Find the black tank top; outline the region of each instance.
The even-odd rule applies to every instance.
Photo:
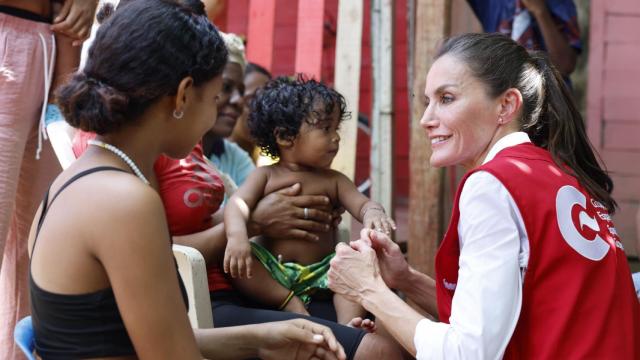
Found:
[[[38,287],[31,276],[31,268],[29,268],[29,281],[32,317],[35,334],[35,345],[36,353],[43,359],[61,359],[107,357],[135,355],[135,351],[118,310],[114,294],[111,287],[87,294],[69,295],[52,293]],[[114,167],[96,167],[76,174],[63,185],[48,204],[49,190],[45,195],[31,254],[33,259],[37,238],[48,210],[57,197],[65,188],[78,179],[94,172],[110,170],[125,171]],[[178,274],[180,289],[186,306],[188,307],[187,295],[182,280]]]

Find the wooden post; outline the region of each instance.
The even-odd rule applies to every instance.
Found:
[[[392,0],[372,0],[371,13],[371,33],[373,76],[373,98],[372,121],[371,154],[371,171],[372,187],[371,198],[383,205],[387,212],[393,217],[394,203],[393,204],[394,143],[393,108],[393,55],[394,51],[393,40],[393,27],[394,13]]]
[[[342,125],[340,150],[333,163],[332,167],[341,172],[353,180],[355,173],[356,137],[357,133],[357,119],[359,103],[359,92],[361,57],[361,50],[363,15],[363,0],[340,0],[338,9],[335,72],[334,87],[345,97],[347,104],[347,110],[351,112],[353,118]],[[340,237],[343,241],[350,236],[351,218],[346,212],[340,227]]]
[[[430,275],[434,275],[434,259],[438,244],[443,232],[443,219],[442,188],[444,171],[440,169],[430,168],[429,163],[431,152],[429,141],[419,123],[425,109],[423,97],[427,72],[433,62],[433,58],[437,45],[450,31],[450,12],[451,0],[416,0],[414,58],[412,111],[410,145],[410,185],[409,208],[409,230],[408,249],[409,261],[417,270]]]
[[[248,25],[247,36],[249,40],[247,44],[247,57],[250,61],[260,65],[271,71],[273,63],[274,42],[275,20],[276,0],[250,0],[249,9],[249,18],[250,20]]]
[[[303,73],[319,81],[321,79],[323,52],[324,16],[325,10],[325,0],[317,0],[313,1],[303,0],[298,0],[297,38],[296,45],[295,73]]]

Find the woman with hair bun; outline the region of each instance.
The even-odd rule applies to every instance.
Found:
[[[611,220],[616,204],[611,195],[613,183],[600,165],[586,135],[584,123],[561,76],[544,55],[527,51],[511,39],[499,34],[466,34],[446,40],[427,75],[425,93],[426,109],[420,123],[432,145],[431,166],[463,165],[468,171],[459,186],[449,227],[436,256],[436,275],[433,279],[411,268],[396,245],[384,234],[366,230],[350,246],[339,244],[329,274],[330,288],[361,304],[376,317],[407,350],[419,359],[640,359],[640,307],[634,291],[623,246]],[[389,289],[398,289],[424,310],[439,317],[440,322],[431,321],[412,309]]]
[[[219,33],[206,17],[201,1],[138,0],[123,3],[101,27],[90,50],[86,67],[59,91],[58,100],[66,120],[73,126],[97,135],[83,155],[53,182],[35,218],[29,242],[30,257],[30,288],[36,352],[42,359],[75,358],[104,358],[123,359],[138,358],[197,359],[202,358],[231,359],[257,357],[268,359],[344,359],[344,352],[329,329],[306,320],[299,320],[221,329],[207,329],[192,331],[186,313],[186,296],[171,253],[171,240],[161,198],[157,192],[158,180],[153,170],[156,159],[162,155],[178,159],[184,158],[215,121],[218,97],[222,87],[221,73],[227,61],[227,52]]]

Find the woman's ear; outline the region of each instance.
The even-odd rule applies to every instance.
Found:
[[[510,123],[519,118],[521,111],[523,102],[522,95],[518,89],[514,88],[510,88],[505,91],[501,97],[500,104],[499,115],[498,119],[499,123],[505,125]]]
[[[283,148],[288,148],[293,146],[293,139],[292,139],[288,136],[284,136],[285,130],[281,127],[277,127],[274,131],[274,135],[276,139],[277,145]]]
[[[190,97],[194,95],[193,92],[194,87],[193,86],[193,78],[189,76],[182,79],[179,84],[176,92],[175,99],[174,114],[179,113],[183,113],[187,103],[188,103]]]

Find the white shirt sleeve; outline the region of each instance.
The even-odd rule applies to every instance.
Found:
[[[450,324],[438,323],[425,319],[417,324],[414,339],[418,359],[498,359],[502,357],[515,328],[520,313],[522,300],[522,269],[526,268],[528,260],[528,239],[520,213],[512,197],[500,181],[487,172],[476,172],[468,178],[461,193],[459,205],[460,213],[458,228],[461,252],[459,262],[458,282],[453,299]]]

